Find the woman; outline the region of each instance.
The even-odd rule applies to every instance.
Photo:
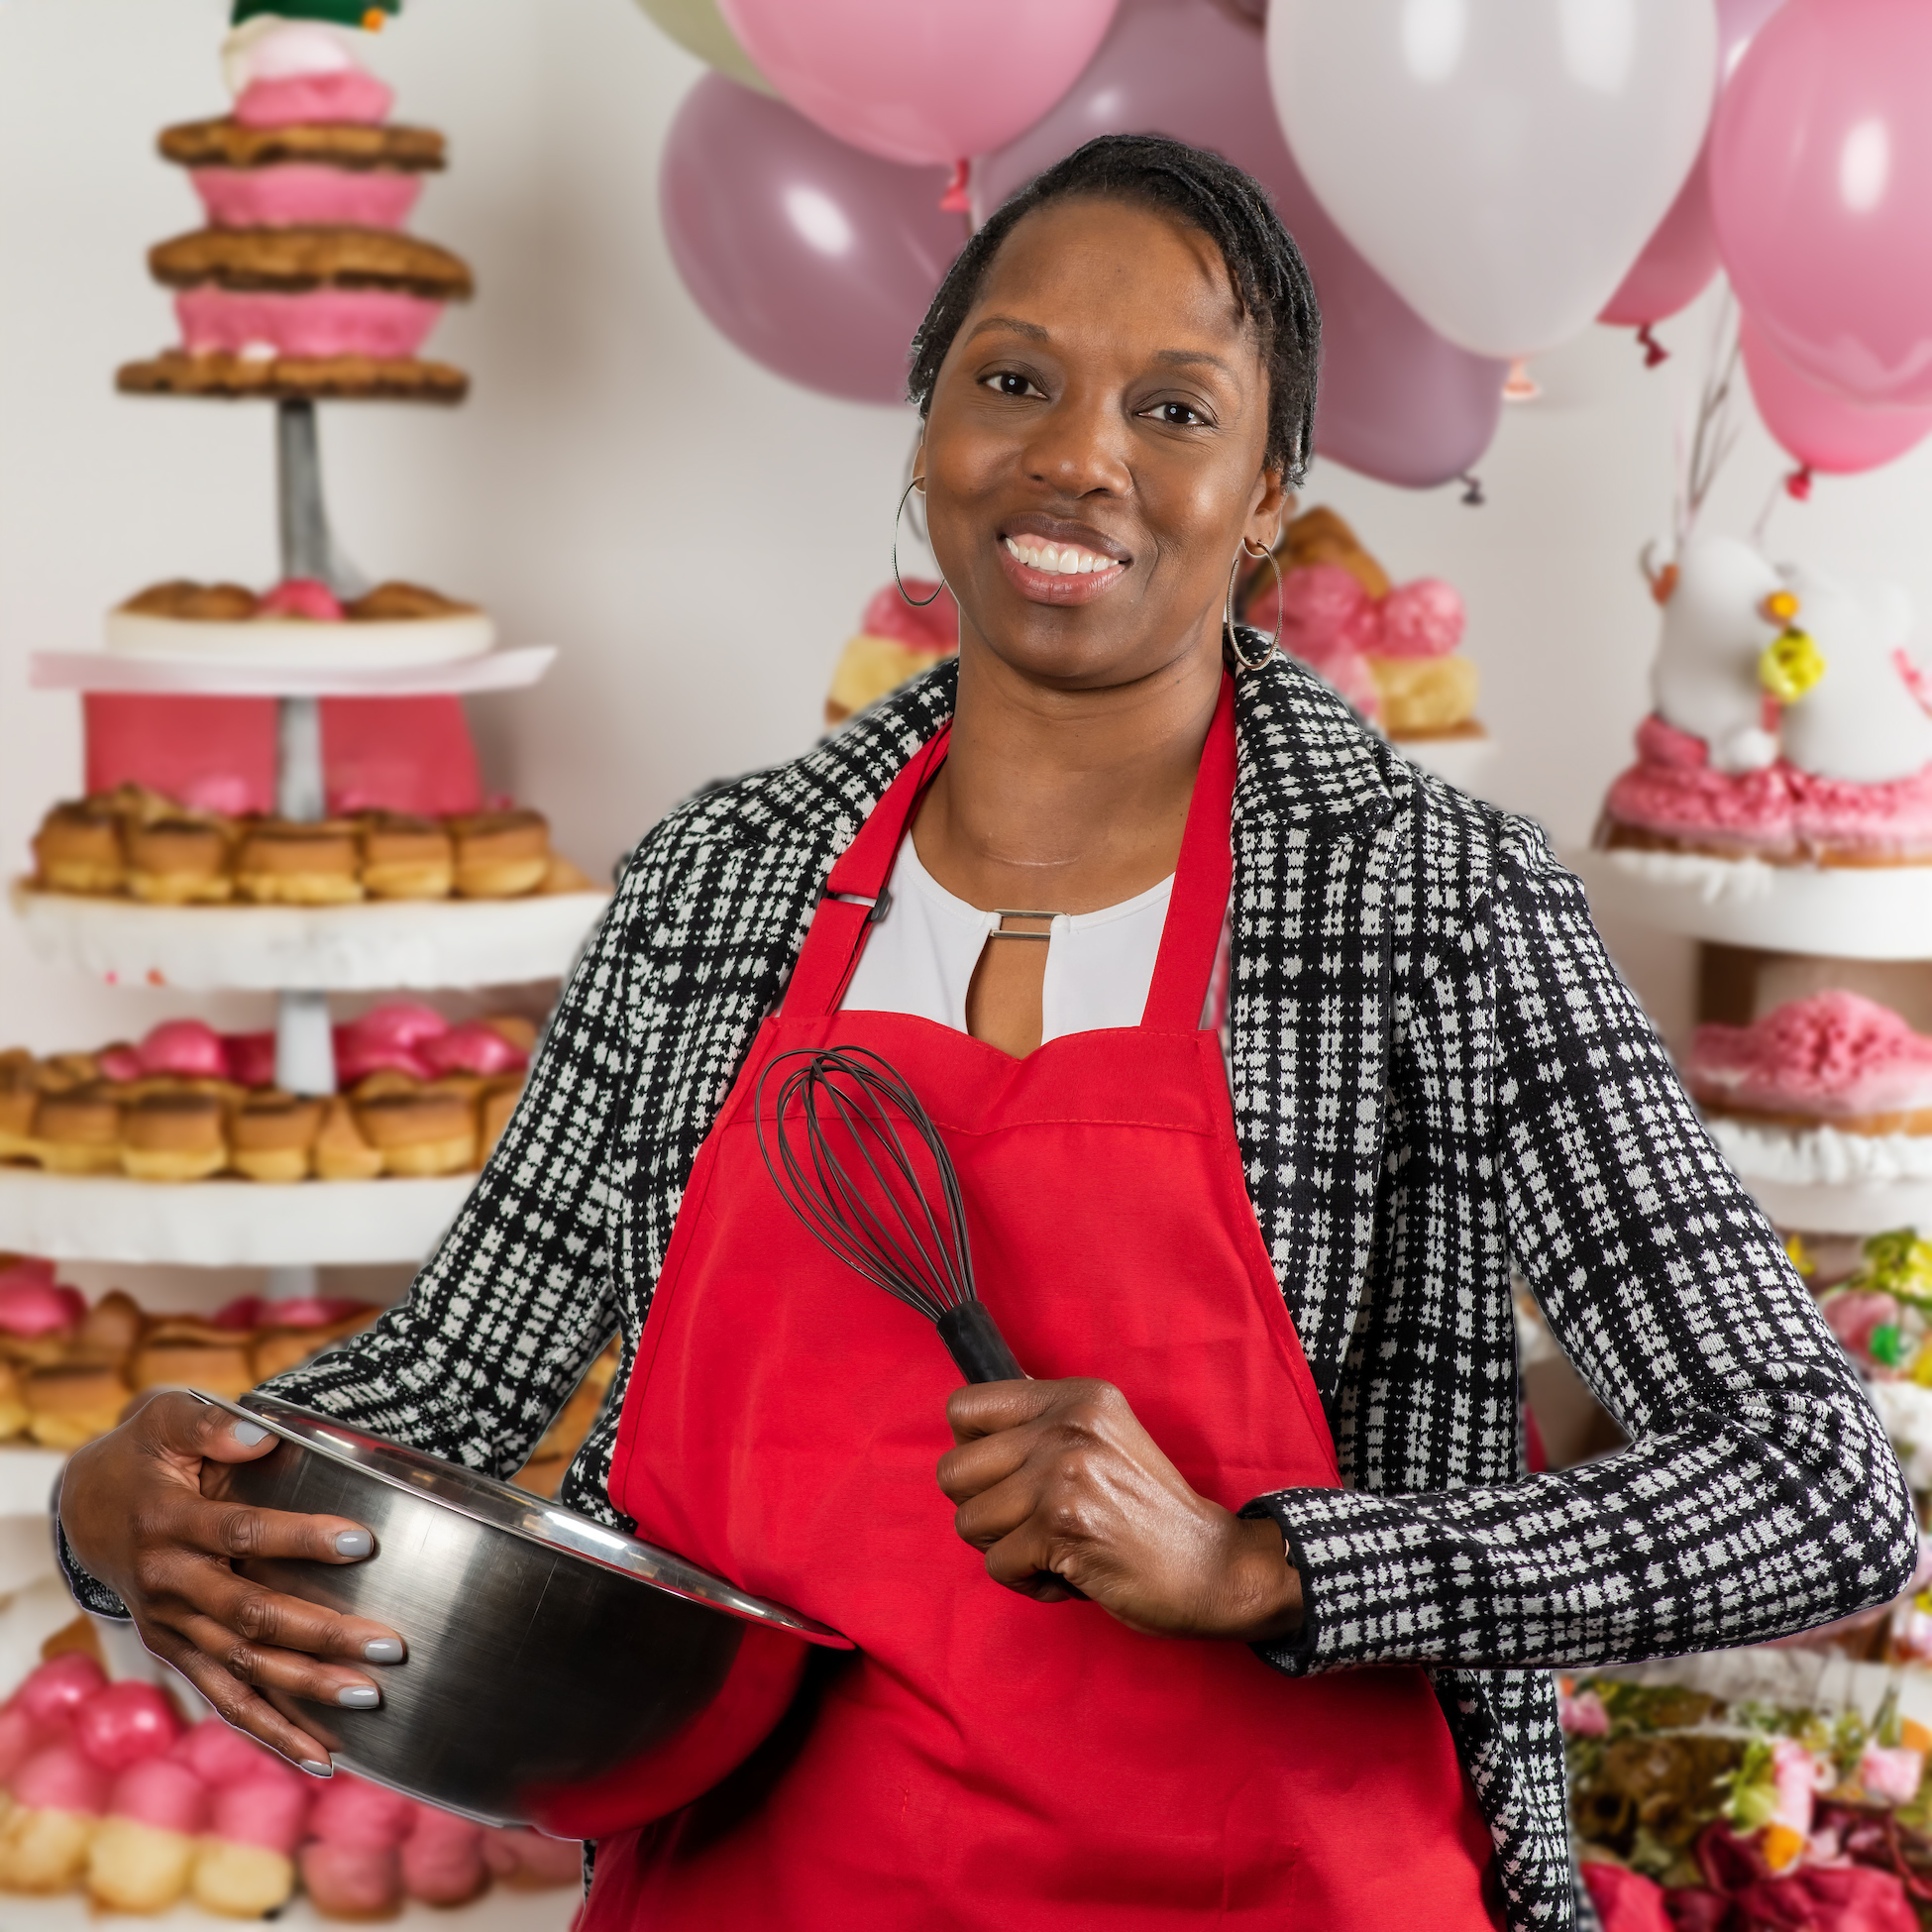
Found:
[[[273,1385],[281,1395],[501,1474],[515,1469],[613,1330],[625,1339],[620,1390],[573,1472],[565,1498],[837,1626],[861,1647],[761,1762],[675,1820],[601,1845],[588,1925],[1163,1925],[1212,1918],[1326,1927],[1565,1925],[1572,1896],[1551,1664],[1643,1658],[1774,1637],[1883,1600],[1913,1568],[1912,1507],[1877,1419],[1760,1214],[1718,1159],[1540,833],[1414,771],[1308,673],[1222,622],[1231,570],[1272,545],[1309,451],[1318,325],[1301,261],[1255,184],[1217,159],[1153,138],[1105,138],[1054,167],[986,224],[950,271],[914,347],[930,540],[961,606],[961,654],[801,760],[680,807],[640,846],[597,943],[572,981],[515,1122],[412,1298],[370,1333]],[[227,1559],[257,1550],[352,1561],[370,1550],[360,1527],[204,1502],[200,1468],[262,1452],[204,1409],[167,1395],[71,1462],[61,1511],[78,1586],[187,1673],[228,1717],[318,1771],[326,1753],[261,1692],[370,1704],[399,1637],[243,1584]],[[827,1261],[786,1215],[758,1161],[748,1094],[773,1053],[838,1040],[885,1052],[931,1105],[962,1168],[983,1293],[1034,1380],[963,1389],[913,1316]],[[1511,1259],[1633,1447],[1590,1467],[1528,1478],[1518,1443]]]

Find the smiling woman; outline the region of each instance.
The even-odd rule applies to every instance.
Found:
[[[1151,137],[1110,137],[1052,167],[985,225],[949,273],[918,336],[912,376],[930,538],[960,609],[960,653],[797,761],[680,806],[642,842],[474,1195],[402,1309],[273,1389],[291,1400],[498,1474],[515,1469],[615,1329],[624,1366],[562,1498],[853,1638],[757,1756],[693,1806],[602,1840],[583,1930],[1091,1925],[1134,1932],[1221,1921],[1350,1932],[1569,1925],[1573,1893],[1552,1665],[1634,1660],[1779,1636],[1883,1601],[1914,1567],[1911,1503],[1878,1421],[1763,1218],[1721,1162],[1539,830],[1417,772],[1308,672],[1224,619],[1236,558],[1274,543],[1310,442],[1319,329],[1302,263],[1259,188],[1217,158]],[[409,1635],[338,1620],[239,1577],[234,1552],[358,1561],[371,1546],[358,1525],[220,1506],[214,1465],[265,1452],[181,1396],[161,1396],[70,1463],[60,1513],[75,1587],[184,1669],[233,1722],[325,1771],[305,1708],[370,1700]],[[959,1389],[920,1319],[824,1256],[773,1188],[759,1152],[759,1077],[777,1055],[838,1045],[882,1055],[918,1095],[955,1164],[980,1293],[1030,1377]],[[1588,1467],[1529,1476],[1519,1444],[1512,1267],[1631,1444]]]

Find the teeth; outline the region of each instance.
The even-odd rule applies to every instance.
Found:
[[[1009,536],[1005,541],[1008,548],[1017,559],[1029,567],[1051,575],[1093,574],[1112,567],[1114,560],[1103,555],[1084,551],[1072,546],[1057,547],[1051,544],[1024,544]]]

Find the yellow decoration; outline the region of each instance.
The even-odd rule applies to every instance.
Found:
[[[1871,1236],[1863,1245],[1863,1263],[1846,1285],[1890,1294],[1896,1299],[1925,1304],[1932,1301],[1932,1243],[1919,1237],[1915,1229],[1905,1228]]]
[[[1809,1280],[1816,1272],[1816,1262],[1807,1249],[1800,1234],[1793,1234],[1784,1243],[1787,1256],[1795,1270],[1802,1278]]]
[[[1827,661],[1810,634],[1795,628],[1787,628],[1764,651],[1759,663],[1759,679],[1764,688],[1782,704],[1794,703],[1818,683],[1826,673]]]
[[[1799,600],[1795,594],[1786,589],[1768,594],[1759,608],[1767,619],[1788,628],[1801,608]]]
[[[1910,1370],[1908,1379],[1921,1386],[1932,1387],[1932,1347],[1920,1346]]]
[[[1765,1827],[1762,1848],[1767,1863],[1773,1872],[1781,1872],[1791,1866],[1803,1851],[1806,1843],[1804,1836],[1793,1828],[1781,1823],[1773,1822]]]
[[[1901,1747],[1923,1753],[1932,1753],[1932,1731],[1917,1721],[1909,1718],[1901,1720],[1899,1727],[1899,1743]]]
[[[373,7],[366,11],[363,20],[363,26],[366,31],[373,33],[380,32],[385,24],[386,17],[381,9]]]

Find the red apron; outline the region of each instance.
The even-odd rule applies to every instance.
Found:
[[[775,1052],[829,1043],[874,1048],[904,1073],[945,1133],[963,1188],[980,1292],[1029,1374],[1110,1379],[1194,1489],[1234,1509],[1272,1489],[1340,1484],[1329,1431],[1246,1194],[1218,1035],[1198,1025],[1232,880],[1233,686],[1225,686],[1202,765],[1142,1025],[1063,1036],[1020,1059],[918,1017],[837,1010],[867,932],[866,908],[828,898],[818,911],[780,1015],[767,1021],[694,1169],[644,1334],[615,1451],[611,1492],[645,1538],[834,1626],[860,1646],[824,1671],[795,1724],[718,1791],[660,1824],[602,1842],[583,1932],[851,1932],[851,1927],[1160,1929],[1203,1922],[1361,1932],[1427,1923],[1443,1932],[1492,1926],[1482,1895],[1490,1845],[1430,1683],[1413,1667],[1289,1679],[1237,1642],[1164,1639],[1132,1633],[1091,1601],[1041,1605],[997,1586],[955,1532],[934,1466],[950,1443],[943,1408],[958,1376],[930,1325],[819,1249],[783,1205],[759,1155],[752,1110],[758,1072]],[[830,891],[875,900],[946,740],[942,733],[901,776],[831,874]]]

